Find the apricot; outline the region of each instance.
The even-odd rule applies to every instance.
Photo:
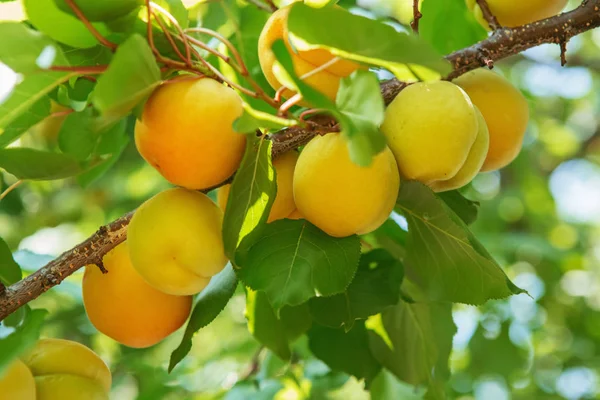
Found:
[[[488,154],[481,171],[489,171],[499,169],[507,165],[515,159],[521,149],[529,118],[529,110],[527,101],[520,91],[502,76],[487,69],[478,69],[467,73],[454,80],[456,84],[463,88],[477,108],[481,111],[489,130],[490,141]]]
[[[96,265],[87,265],[83,280],[83,300],[88,317],[93,325],[101,332],[122,344],[130,347],[139,348],[149,347],[159,342],[182,326],[190,314],[192,302],[192,296],[175,296],[164,293],[149,285],[134,268],[130,260],[127,242],[123,242],[107,253],[103,259],[103,263],[108,272],[104,275]]]
[[[37,396],[37,400],[75,400],[79,399],[108,400],[112,380],[110,371],[104,362],[91,350],[85,346],[73,341],[58,339],[40,339],[34,348],[22,355],[21,359],[30,370],[35,378]]]
[[[478,119],[478,132],[477,137],[467,157],[467,159],[457,174],[449,180],[443,181],[435,181],[430,186],[435,192],[440,192],[452,190],[460,188],[468,184],[479,172],[486,158],[489,147],[489,132],[484,118],[480,111],[475,107],[476,114]]]
[[[171,183],[191,189],[205,189],[216,185],[226,180],[239,167],[245,148],[245,136],[234,132],[232,124],[243,112],[241,99],[233,90],[214,80],[206,78],[192,80],[188,78],[163,85],[154,92],[145,104],[141,119],[137,121],[135,128],[135,140],[139,153]]]
[[[487,0],[490,10],[498,20],[502,26],[513,27],[523,25],[556,15],[566,6],[569,0]],[[473,13],[482,26],[489,30],[489,25],[483,16],[481,9],[475,0],[466,0],[467,6]]]
[[[258,42],[258,52],[261,68],[269,84],[276,90],[283,86],[276,76],[275,71],[276,65],[276,57],[271,48],[274,42],[279,39],[283,40],[291,56],[296,75],[301,78],[310,86],[320,91],[332,100],[335,100],[339,86],[341,78],[346,77],[356,70],[360,68],[359,64],[346,60],[341,59],[323,68],[322,67],[333,60],[336,56],[324,49],[300,50],[293,49],[290,43],[287,25],[287,20],[291,6],[287,6],[280,9],[272,14],[260,34]],[[284,98],[291,98],[295,93],[289,86],[283,93]],[[318,68],[317,72],[311,73]]]
[[[296,209],[293,196],[293,177],[294,169],[298,159],[298,153],[295,151],[289,151],[276,158],[273,163],[276,173],[276,183],[277,189],[276,196],[271,208],[267,222],[271,222],[277,220],[285,218]],[[217,202],[220,208],[225,211],[231,185],[226,185],[218,189],[217,196]]]
[[[298,209],[296,209],[285,218],[295,220],[304,219],[304,216],[300,213]]]
[[[222,226],[223,212],[209,197],[202,193],[179,188],[162,191],[141,205],[134,214],[128,227],[129,252],[133,266],[150,285],[163,292],[174,295],[191,295],[200,292],[209,282],[211,277],[221,271],[228,261],[225,255],[222,237]]]
[[[475,141],[478,131],[478,124],[474,107],[466,93],[459,87],[449,82],[438,81],[429,83],[415,83],[402,90],[387,108],[381,129],[385,136],[398,164],[400,175],[408,179],[420,181],[428,185],[436,181],[449,179],[455,176],[463,166]]]
[[[87,19],[91,21],[106,21],[114,19],[124,15],[130,12],[145,2],[142,0],[104,0],[100,1],[94,0],[74,0],[74,2],[82,12]],[[73,15],[75,15],[71,7],[67,4],[65,0],[54,0],[56,4],[61,10]]]
[[[343,237],[355,234],[366,234],[376,229],[387,219],[394,207],[399,188],[400,182],[397,166],[392,153],[387,147],[375,157],[369,167],[362,167],[352,162],[345,138],[339,133],[332,133],[322,136],[317,136],[308,143],[300,155],[294,172],[293,187],[294,198],[299,213],[307,220],[331,236]]]
[[[28,367],[20,360],[16,359],[7,368],[3,375],[0,375],[0,398],[14,400],[36,400],[36,389],[34,377]]]

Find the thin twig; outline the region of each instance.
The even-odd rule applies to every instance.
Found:
[[[567,60],[566,56],[568,39],[561,39],[560,41],[559,39],[560,52],[561,66],[565,66],[567,64]]]
[[[414,32],[418,34],[419,30],[419,22],[423,15],[422,14],[419,9],[419,6],[420,0],[413,0],[413,19],[410,25]]]
[[[83,13],[75,3],[74,0],[64,0],[67,4],[73,11],[77,17],[85,26],[88,30],[98,41],[98,42],[114,51],[118,46],[114,43],[111,42],[102,36],[100,33],[85,16]]]
[[[109,65],[101,65],[97,66],[52,66],[47,69],[54,71],[62,71],[73,72],[81,74],[100,74],[106,71]]]
[[[1,193],[0,194],[0,201],[2,201],[8,194],[19,186],[24,182],[23,180],[19,180],[17,181],[11,185]]]
[[[178,32],[183,43],[186,54],[184,57],[179,50],[176,44],[173,40],[170,33],[167,28],[163,25],[158,17],[155,18],[161,27],[167,38],[177,53],[188,66],[192,67],[192,62],[191,57],[190,46],[187,40],[183,30],[176,19],[166,10],[160,6],[155,3],[149,2],[150,6],[154,9],[160,12],[161,15],[168,19]]]
[[[264,2],[260,0],[245,0],[249,3],[264,11],[271,13],[275,11],[277,11],[277,7],[274,5],[272,1],[266,0]]]
[[[502,27],[498,20],[491,10],[486,0],[476,0],[482,12],[484,18],[492,30],[496,30],[502,28]]]

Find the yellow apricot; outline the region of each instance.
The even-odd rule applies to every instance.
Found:
[[[41,339],[36,343],[35,347],[22,355],[21,359],[31,371],[35,379],[37,390],[37,399],[52,400],[64,400],[89,399],[108,400],[112,380],[110,371],[100,357],[87,347],[79,343],[67,340],[57,339]],[[58,388],[61,382],[66,384],[62,392]]]
[[[137,121],[135,128],[135,140],[139,153],[171,183],[191,189],[205,189],[223,182],[236,171],[241,161],[245,146],[245,136],[234,132],[232,124],[243,112],[241,99],[233,90],[211,79],[184,79],[163,85],[152,94],[145,105],[141,119]]]
[[[467,73],[453,81],[464,89],[471,99],[474,105],[481,111],[489,130],[490,142],[488,154],[481,171],[489,171],[499,169],[507,165],[514,160],[521,150],[522,144],[529,118],[529,110],[527,101],[520,91],[516,88],[506,79],[498,74],[486,69],[478,69]]]
[[[304,219],[304,217],[297,208],[291,214],[285,218],[295,220]]]
[[[276,196],[271,208],[267,222],[271,222],[285,218],[295,209],[295,205],[293,195],[293,175],[295,166],[298,159],[298,153],[295,151],[289,151],[276,158],[273,163],[276,173],[276,183],[277,189]],[[218,189],[217,196],[217,202],[220,208],[224,211],[226,206],[230,190],[230,185],[226,185]]]
[[[400,182],[397,166],[392,153],[388,147],[375,156],[370,167],[361,167],[351,161],[346,141],[340,133],[332,133],[322,136],[317,136],[308,143],[300,155],[294,173],[293,188],[295,202],[298,210],[304,218],[328,234],[335,237],[343,237],[355,234],[366,234],[378,228],[388,217],[393,209],[399,188]]]
[[[159,342],[182,326],[187,319],[191,310],[192,296],[175,296],[164,293],[149,285],[134,268],[130,260],[127,242],[123,242],[105,255],[102,262],[109,273],[103,274],[96,265],[87,265],[83,280],[83,300],[88,317],[93,325],[101,332],[122,344],[130,347],[139,348],[149,347]]]
[[[566,6],[568,0],[487,0],[490,10],[498,20],[502,26],[514,27],[526,24],[556,15]],[[466,0],[468,8],[473,11],[476,18],[487,30],[489,27],[483,16],[479,6],[475,0]]]
[[[54,374],[35,377],[36,390],[37,394],[36,400],[109,400],[109,393],[104,390],[101,384],[90,379],[74,375],[64,374]]]
[[[276,58],[271,48],[274,42],[279,39],[283,39],[292,59],[296,76],[303,78],[304,82],[323,93],[331,99],[335,101],[341,78],[348,76],[353,72],[360,68],[359,64],[346,60],[341,59],[315,73],[310,72],[332,61],[336,57],[325,49],[301,50],[292,49],[288,38],[287,20],[291,6],[286,6],[273,13],[265,25],[259,37],[258,44],[258,52],[261,68],[269,84],[276,90],[284,85],[276,78],[274,70],[276,63]],[[283,93],[284,98],[289,98],[296,93],[288,87]]]
[[[128,227],[128,236],[129,252],[133,266],[148,283],[162,292],[175,295],[191,295],[200,292],[209,282],[211,277],[221,271],[227,263],[222,240],[222,226],[223,212],[209,197],[202,193],[179,188],[162,191],[141,205],[134,214]]]
[[[20,360],[16,358],[8,367],[4,374],[0,376],[0,398],[14,400],[36,400],[36,387],[33,375],[27,366]]]
[[[455,176],[464,164],[477,136],[478,124],[474,108],[467,94],[459,87],[449,82],[437,81],[429,83],[415,83],[402,90],[387,108],[384,121],[381,128],[396,159],[401,176],[408,179],[417,180],[427,184],[440,180],[447,180]]]
[[[451,179],[444,181],[435,181],[430,186],[435,192],[440,192],[452,190],[460,188],[468,184],[479,172],[487,156],[489,145],[489,132],[484,118],[480,111],[475,107],[476,114],[478,119],[478,133],[475,141],[464,164],[457,174]]]

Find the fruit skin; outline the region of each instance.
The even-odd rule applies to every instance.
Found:
[[[107,253],[103,259],[103,264],[109,272],[104,275],[96,265],[86,266],[83,282],[83,300],[88,317],[94,326],[102,333],[127,346],[137,348],[143,348],[151,346],[159,342],[182,326],[190,314],[192,303],[192,296],[175,296],[164,293],[150,286],[138,273],[131,264],[127,242],[123,242]]]
[[[457,174],[451,179],[444,181],[436,181],[431,184],[431,188],[436,192],[442,192],[461,188],[471,182],[479,172],[487,156],[489,148],[489,132],[487,125],[483,116],[479,110],[475,108],[478,121],[478,132],[477,137],[473,145],[465,162]]]
[[[94,0],[74,0],[74,2],[89,21],[106,21],[120,17],[130,12],[138,6],[143,4],[143,0],[104,0],[100,1]],[[76,15],[65,0],[54,0],[56,4],[61,10],[73,15]]]
[[[205,189],[225,181],[239,167],[245,148],[245,136],[234,132],[232,124],[243,112],[241,99],[234,91],[215,81],[207,78],[192,80],[188,78],[161,86],[151,96],[145,105],[141,119],[136,122],[135,131],[135,140],[139,153],[171,183],[191,189]]]
[[[150,285],[163,292],[174,295],[191,295],[200,292],[209,282],[211,277],[221,271],[228,261],[224,253],[222,237],[222,228],[223,212],[211,199],[202,193],[179,188],[164,191],[149,199],[139,207],[132,218],[128,227],[128,240],[129,252],[133,266]]]
[[[90,400],[109,400],[109,393],[105,391],[99,383],[89,379],[74,375],[62,374],[52,374],[54,375],[41,376],[35,377],[36,389],[37,395],[36,400],[79,400],[83,399]]]
[[[376,229],[387,219],[394,207],[400,184],[400,180],[393,154],[387,147],[375,157],[370,167],[360,167],[351,161],[346,141],[340,133],[332,133],[322,136],[317,136],[308,143],[300,155],[294,174],[293,188],[295,202],[298,210],[304,218],[332,236],[343,237],[355,234],[366,234]]]
[[[274,42],[279,39],[283,39],[292,59],[296,75],[300,77],[332,60],[335,56],[325,49],[319,49],[300,51],[293,50],[289,42],[287,26],[287,20],[291,6],[286,6],[273,13],[265,25],[259,37],[258,44],[258,52],[261,68],[268,82],[276,91],[282,86],[273,70],[276,62],[276,58],[271,48]],[[361,66],[351,61],[341,59],[330,66],[304,79],[305,83],[325,94],[330,100],[335,100],[339,86],[341,78],[348,76]],[[296,92],[287,88],[283,93],[283,97],[288,98],[292,97]]]
[[[456,84],[462,87],[470,97],[473,103],[481,112],[489,129],[490,141],[488,155],[481,170],[483,172],[502,168],[514,160],[519,153],[521,149],[529,118],[529,109],[527,101],[520,91],[516,88],[506,79],[498,74],[486,69],[478,69],[467,73],[454,80]]]
[[[298,159],[299,154],[295,151],[289,151],[276,158],[273,163],[276,173],[276,179],[277,191],[275,199],[272,205],[268,219],[268,223],[285,218],[296,209],[294,201],[293,194],[293,177],[294,169]],[[217,203],[224,213],[226,207],[231,185],[226,185],[218,189],[217,196]]]
[[[420,181],[428,185],[436,181],[449,179],[455,176],[464,164],[477,136],[478,124],[473,104],[465,92],[457,86],[449,82],[438,81],[429,83],[415,83],[403,89],[387,108],[381,128],[396,159],[401,177]]]
[[[58,339],[41,339],[36,343],[35,347],[22,355],[21,359],[30,370],[35,378],[37,390],[37,400],[64,400],[89,399],[108,400],[112,380],[110,370],[97,354],[82,344],[68,340]],[[64,384],[65,387],[61,390],[57,387]]]
[[[20,360],[16,359],[8,366],[3,375],[0,375],[0,397],[3,398],[13,400],[36,400],[36,389],[34,377],[28,367]]]
[[[569,0],[487,0],[490,10],[496,17],[502,26],[513,27],[530,23],[556,15],[563,10]],[[483,16],[480,8],[475,0],[466,0],[467,7],[474,12],[476,18],[484,28],[489,29],[489,26]]]
[[[298,209],[296,209],[290,214],[285,218],[289,219],[296,220],[304,219],[304,216],[300,213]]]

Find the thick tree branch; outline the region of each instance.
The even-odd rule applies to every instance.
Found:
[[[527,49],[546,43],[564,44],[572,37],[600,26],[600,0],[584,0],[581,6],[570,12],[520,27],[498,29],[482,42],[451,54],[446,57],[453,67],[453,71],[446,79],[452,79],[469,71],[519,53]],[[126,229],[132,214],[132,212],[101,228],[87,240],[62,255],[23,280],[5,288],[4,292],[0,292],[0,321],[20,307],[59,283],[76,270],[86,265],[100,263],[104,254],[126,239]],[[325,115],[317,115],[301,127],[293,127],[270,136],[273,141],[273,157],[307,143],[314,135],[337,131],[340,129],[333,119]],[[381,90],[385,103],[389,104],[407,84],[393,79],[381,83]]]

